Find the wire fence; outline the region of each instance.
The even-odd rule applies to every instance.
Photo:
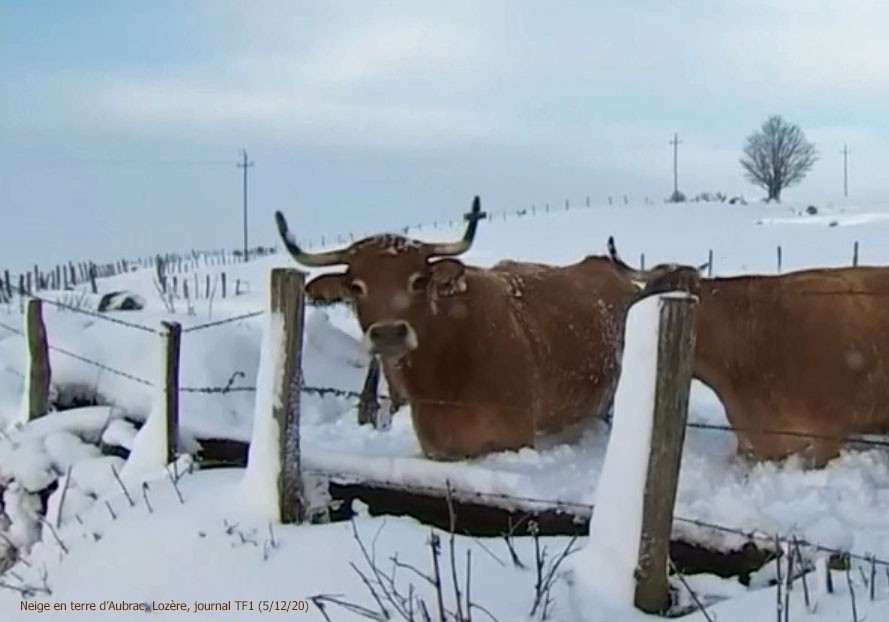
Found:
[[[802,538],[792,533],[776,534],[757,529],[746,529],[705,521],[691,517],[676,515],[673,522],[737,536],[749,541],[757,541],[774,545],[778,540],[816,552],[852,559],[875,566],[889,567],[889,561],[864,552],[844,550]],[[504,493],[494,493],[410,484],[403,487],[409,491],[439,496],[453,494],[466,501],[493,506],[511,504],[518,507],[533,504],[547,511],[588,514],[593,511],[593,504],[557,499],[550,499]],[[743,432],[794,436],[823,440],[851,442],[883,448],[889,447],[889,440],[841,437],[788,430],[744,429],[726,425],[690,422],[688,428],[732,433]],[[156,383],[60,347],[48,343],[48,349],[104,371],[143,385],[153,387]],[[244,372],[234,372],[224,386],[209,386],[203,387],[183,386],[178,389],[181,393],[225,395],[231,393],[256,392],[255,386],[234,385],[236,380],[245,377]],[[330,480],[352,480],[367,486],[392,487],[394,482],[376,481],[360,473],[306,469],[305,473],[324,477]],[[123,321],[75,307],[41,299],[57,307],[153,334],[160,332],[155,329]],[[340,388],[303,385],[300,392],[320,396],[332,396],[351,399],[361,399],[360,392]],[[196,332],[256,317],[265,311],[257,311],[185,328],[182,333]],[[477,404],[450,400],[420,400],[411,400],[416,404],[426,403],[470,407]],[[0,321],[0,328],[20,336],[25,336],[22,330]],[[392,400],[389,396],[381,394],[377,398]]]
[[[191,266],[210,265],[232,265],[243,264],[247,259],[267,256],[278,253],[277,247],[259,247],[248,249],[249,257],[245,258],[242,250],[207,250],[156,254],[132,259],[124,259],[108,262],[64,262],[46,271],[40,270],[36,265],[32,271],[12,274],[8,271],[0,271],[0,302],[9,302],[13,291],[19,289],[13,282],[23,283],[26,294],[33,296],[39,289],[55,289],[68,291],[68,288],[138,270],[153,269],[161,261],[167,269],[179,274],[189,271]],[[584,201],[573,201],[567,198],[562,202],[532,204],[528,207],[486,210],[488,220],[494,222],[562,212],[581,208],[602,207],[604,203],[592,204],[589,194]],[[345,244],[372,233],[352,231],[318,235],[314,237],[302,237],[297,241],[307,249],[333,244]],[[430,220],[393,228],[407,235],[411,231],[435,230],[441,228],[451,228],[464,224],[460,218]],[[629,205],[631,201],[626,194],[607,196],[608,205],[620,204]],[[645,196],[641,204],[650,205],[656,203]]]
[[[834,442],[881,448],[889,448],[889,435],[835,435],[795,430],[760,427],[747,427],[692,421],[687,423],[687,428],[736,434],[743,433],[770,436],[781,436]],[[53,351],[116,376],[150,387],[156,386],[155,382],[63,348],[51,344],[47,347]],[[225,385],[215,386],[179,386],[179,392],[189,394],[222,395],[237,393],[251,393],[257,390],[253,385],[234,385],[235,378],[244,377],[243,372],[234,372]],[[359,391],[328,386],[302,385],[301,393],[324,397],[330,396],[348,399],[360,399],[365,396]],[[425,405],[448,406],[458,408],[478,408],[481,404],[469,401],[418,398],[413,397],[410,401],[416,405]],[[265,313],[261,311],[241,315],[184,329],[182,333],[189,333],[252,318]],[[0,321],[0,328],[17,335],[24,337],[24,331]],[[381,393],[376,396],[379,400],[397,401],[391,396]]]

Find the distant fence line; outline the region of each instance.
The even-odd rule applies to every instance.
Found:
[[[157,268],[160,264],[175,284],[179,279],[178,275],[191,272],[201,266],[225,265],[243,262],[243,252],[218,250],[210,251],[195,251],[188,253],[168,253],[102,263],[87,261],[61,263],[44,270],[36,263],[33,268],[25,273],[16,274],[7,269],[0,271],[0,303],[11,302],[15,293],[31,295],[41,291],[71,291],[76,287],[88,285],[93,295],[98,293],[97,280],[116,276],[144,269]],[[250,250],[251,258],[275,253],[275,249],[271,247],[256,247]]]
[[[47,290],[69,290],[80,285],[89,284],[94,295],[98,290],[95,279],[111,277],[141,269],[155,268],[162,263],[174,289],[182,282],[185,289],[184,297],[189,298],[189,287],[178,276],[202,266],[224,265],[242,263],[252,257],[258,257],[277,253],[277,246],[267,247],[259,246],[248,249],[249,257],[245,258],[242,250],[195,250],[185,253],[167,253],[99,263],[87,261],[61,263],[45,270],[36,265],[28,272],[13,275],[9,270],[0,270],[0,303],[10,302],[14,291],[23,291],[29,294]],[[496,210],[486,210],[490,222],[502,221],[581,209],[601,207],[605,204],[592,204],[588,194],[583,201],[573,201],[569,197],[560,202],[533,203],[527,207]],[[347,244],[374,232],[322,234],[312,238],[299,238],[299,242],[307,248],[332,244]],[[452,218],[417,223],[393,228],[406,234],[430,229],[453,228],[463,221]],[[698,197],[674,205],[679,205],[710,200],[717,203],[735,204],[739,197],[728,198],[718,193],[703,193]],[[632,204],[627,194],[607,196],[607,206]],[[776,249],[776,262],[778,273],[783,270],[783,249],[779,244]],[[859,241],[854,241],[852,265],[858,265]],[[708,277],[713,275],[713,249],[709,253]],[[642,199],[643,206],[662,202],[654,201],[647,196]],[[192,288],[196,296],[201,286],[196,282]],[[640,254],[641,268],[645,266],[645,253]],[[209,282],[206,288],[209,298]]]
[[[178,274],[190,272],[198,266],[225,265],[232,263],[244,263],[243,250],[193,250],[186,253],[178,252],[142,256],[135,258],[103,262],[87,261],[68,261],[44,269],[36,264],[31,270],[19,274],[13,273],[9,270],[0,270],[0,303],[11,301],[14,290],[30,293],[49,290],[68,290],[80,285],[89,284],[93,293],[97,293],[96,279],[111,277],[141,269],[154,268],[161,259],[165,263],[170,274]],[[572,203],[569,198],[558,204],[546,202],[528,207],[488,211],[490,221],[504,221],[514,218],[546,214],[554,212],[593,207],[588,195],[584,201]],[[299,242],[308,248],[336,243],[341,244],[350,242],[370,233],[340,233],[322,234],[312,238],[301,238]],[[455,219],[441,219],[394,228],[405,232],[452,227],[461,222]],[[277,253],[277,247],[261,247],[248,248],[249,256],[254,257]],[[608,205],[621,204],[630,205],[628,195],[607,196]],[[646,196],[643,204],[654,204]]]

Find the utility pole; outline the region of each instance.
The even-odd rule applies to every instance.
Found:
[[[674,133],[674,138],[670,143],[673,147],[673,158],[674,180],[674,194],[673,192],[674,200],[678,195],[678,145],[682,141],[679,141],[677,133]]]
[[[247,202],[248,168],[254,165],[254,161],[248,161],[248,156],[246,150],[241,149],[243,160],[235,165],[239,168],[243,168],[243,244],[244,262],[248,262],[248,223]]]
[[[843,157],[843,163],[844,185],[844,197],[848,197],[848,165],[847,167],[848,159],[848,148],[845,143],[842,151]]]

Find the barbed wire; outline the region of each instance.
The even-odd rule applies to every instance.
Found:
[[[59,353],[117,376],[123,377],[144,385],[154,387],[154,383],[124,371],[116,369],[102,363],[51,344],[47,344],[48,349]],[[24,337],[24,331],[10,326],[0,321],[0,327],[17,335]]]
[[[774,543],[776,535],[779,539],[821,552],[836,555],[889,567],[889,561],[874,556],[831,547],[792,535],[771,534],[763,530],[751,529],[746,530],[705,521],[675,515],[673,521],[693,525],[699,527],[745,537],[749,540],[757,540]]]
[[[208,386],[206,387],[180,387],[179,391],[184,393],[207,394],[224,394],[240,392],[255,392],[257,387],[250,386],[228,387],[221,387],[223,386],[213,387]]]
[[[687,428],[724,432],[760,434],[760,435],[783,436],[857,444],[867,446],[889,448],[889,438],[865,438],[855,435],[841,436],[808,432],[762,428],[745,428],[728,425],[699,422],[687,422]],[[235,372],[225,386],[183,386],[178,389],[182,393],[213,395],[225,395],[231,393],[256,392],[257,386],[233,386],[233,378],[240,374],[243,378],[243,372]],[[73,352],[48,344],[49,349],[70,357],[118,376],[126,378],[147,386],[155,386],[155,383]],[[350,399],[360,399],[367,397],[361,392],[333,387],[305,385],[300,388],[301,393],[324,397],[331,396]],[[478,407],[477,403],[461,401],[417,398],[407,401],[417,404],[464,407]],[[0,327],[20,336],[24,336],[24,332],[1,322]],[[390,395],[378,394],[374,396],[366,396],[372,399],[394,401]]]
[[[189,327],[182,330],[182,334],[195,332],[231,323],[242,320],[260,316],[264,314],[264,310],[250,312],[236,316]]]
[[[32,298],[46,304],[69,311],[120,325],[142,331],[154,334],[159,334],[159,330],[140,324],[131,322],[101,313],[82,308],[58,301],[50,299],[31,293],[24,292],[17,286],[12,286],[20,296]]]
[[[854,443],[883,447],[889,447],[889,439],[884,440],[865,438],[850,435],[848,436],[837,436],[825,434],[787,430],[779,430],[764,428],[744,428],[721,424],[713,424],[701,422],[690,422],[686,424],[689,428],[736,433],[741,432],[756,434],[782,436],[787,436],[812,439]]]

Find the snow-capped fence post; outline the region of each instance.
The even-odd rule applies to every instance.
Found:
[[[670,602],[667,566],[674,508],[687,420],[690,388],[692,379],[695,341],[695,317],[697,297],[684,293],[672,293],[660,296],[656,374],[650,450],[643,501],[643,510],[635,595],[635,606],[648,613],[663,612]]]
[[[26,414],[28,422],[47,414],[49,406],[49,394],[51,375],[47,334],[42,312],[42,301],[35,298],[28,298],[26,302],[25,325],[28,353],[27,400],[28,400]]]
[[[244,494],[271,520],[278,520],[282,523],[301,523],[306,520],[307,508],[301,463],[300,436],[300,402],[303,380],[301,364],[304,326],[306,273],[294,268],[273,268],[270,273],[269,306],[266,315],[260,364],[257,376],[257,395],[255,404],[253,430],[249,448],[247,465],[243,483]]]
[[[166,442],[165,455],[167,464],[174,462],[178,458],[177,454],[179,434],[179,374],[180,360],[181,326],[178,322],[171,322],[163,321],[161,333],[164,355],[164,389],[164,401],[163,408],[165,424],[165,436]]]
[[[282,523],[298,523],[304,521],[306,506],[303,496],[300,438],[301,392],[303,382],[302,359],[305,306],[305,288],[306,274],[298,269],[288,268],[275,268],[271,274],[271,313],[280,315],[282,322],[282,338],[279,347],[283,348],[283,356],[277,359],[283,361],[277,372],[280,376],[276,383],[278,394],[273,402],[272,413],[279,431],[280,468],[277,479],[277,485]]]

